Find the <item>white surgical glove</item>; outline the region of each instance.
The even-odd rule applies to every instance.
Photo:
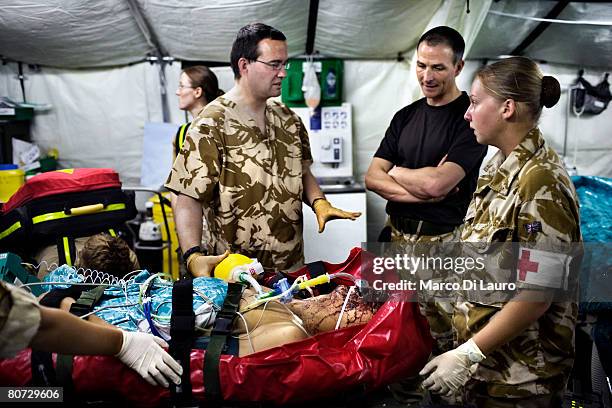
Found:
[[[423,386],[433,392],[449,396],[457,392],[461,387],[465,385],[475,371],[471,369],[474,364],[482,361],[485,357],[473,340],[469,339],[468,341],[456,348],[436,357],[426,364],[419,374],[422,376],[429,374],[427,378],[422,382]]]
[[[169,384],[166,378],[170,379],[174,383],[178,385],[181,381],[180,376],[183,372],[181,365],[174,360],[162,347],[168,347],[168,344],[162,339],[147,333],[133,332],[122,331],[123,337],[123,343],[120,351],[116,356],[125,364],[140,374],[146,381],[152,385],[160,385],[167,388]]]

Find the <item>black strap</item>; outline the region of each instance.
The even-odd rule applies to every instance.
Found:
[[[445,234],[453,231],[457,227],[456,225],[436,223],[420,220],[411,219],[406,217],[391,215],[390,217],[391,223],[396,229],[406,234],[418,234],[421,236],[435,236]]]
[[[193,311],[193,279],[182,279],[174,282],[172,293],[172,311],[170,332],[171,336],[169,354],[180,363],[183,369],[180,385],[171,384],[170,388],[173,405],[177,407],[183,407],[198,406],[192,395],[192,385],[190,379],[190,355],[194,340],[195,319],[195,315]]]
[[[188,123],[181,125],[178,130],[175,137],[175,146],[174,157],[176,157],[182,148],[182,147],[184,143],[186,133],[191,123],[192,122],[188,122]]]
[[[229,282],[228,287],[227,294],[221,310],[217,314],[211,335],[210,340],[205,353],[203,374],[204,389],[207,401],[213,402],[222,400],[221,387],[219,373],[219,366],[220,358],[232,330],[233,320],[239,308],[239,304],[244,286],[243,284]]]
[[[59,386],[56,377],[56,372],[53,364],[52,355],[50,352],[44,352],[32,350],[31,353],[31,371],[32,375],[30,383],[31,386]]]
[[[307,263],[306,265],[309,275],[311,279],[327,273],[325,266],[323,261],[314,261],[316,262]]]
[[[74,386],[72,378],[73,366],[73,355],[61,354],[57,354],[56,365],[56,374],[58,383],[64,388],[64,392],[71,395],[74,391]]]
[[[65,264],[69,266],[73,266],[75,262],[77,254],[76,248],[75,241],[73,237],[59,237],[56,242],[57,251],[58,255],[58,261],[59,265]]]

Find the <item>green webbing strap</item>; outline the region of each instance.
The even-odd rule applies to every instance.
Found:
[[[56,367],[56,377],[59,385],[61,385],[64,389],[64,393],[72,394],[74,390],[74,385],[72,380],[73,362],[73,355],[57,354]]]
[[[89,291],[82,292],[78,300],[70,306],[70,313],[80,317],[92,310],[94,305],[98,302],[103,295],[107,285],[100,285]],[[56,371],[56,376],[59,384],[63,386],[66,392],[71,393],[74,389],[74,385],[72,381],[73,361],[73,355],[57,354]]]
[[[227,340],[232,331],[233,321],[239,308],[239,304],[244,286],[238,283],[228,283],[228,288],[225,300],[221,310],[216,317],[211,337],[205,353],[203,374],[204,390],[207,401],[220,401],[222,398],[219,374],[219,366],[220,358]]]
[[[71,305],[70,312],[80,317],[92,311],[93,307],[102,297],[107,286],[105,285],[100,285],[89,291],[82,292],[79,298],[76,302]]]
[[[59,265],[65,264],[69,266],[73,266],[76,259],[77,252],[74,238],[70,237],[59,237],[56,244],[57,248],[58,257],[58,261]]]

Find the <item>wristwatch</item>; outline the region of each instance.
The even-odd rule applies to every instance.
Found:
[[[183,262],[185,265],[186,266],[187,265],[187,261],[190,256],[195,253],[203,253],[203,252],[200,246],[195,246],[188,249],[188,250],[184,252],[182,256]]]

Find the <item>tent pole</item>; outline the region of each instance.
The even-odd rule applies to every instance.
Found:
[[[23,73],[23,64],[22,62],[18,62],[18,78],[20,82],[21,92],[22,90],[23,102],[25,103],[27,102],[26,98],[25,87],[24,80],[25,82],[25,77]]]
[[[310,0],[309,9],[309,14],[307,32],[307,36],[305,54],[308,55],[312,55],[314,50],[314,46],[316,31],[317,20],[319,4],[319,0]]]

